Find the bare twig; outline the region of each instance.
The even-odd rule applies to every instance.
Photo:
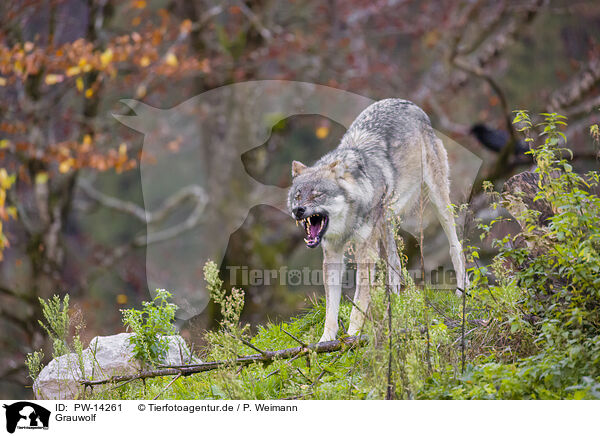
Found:
[[[363,316],[367,317],[367,313],[360,308],[349,296],[344,294],[344,296],[359,312],[363,314]]]
[[[180,373],[173,378],[153,399],[153,400],[157,400],[175,381],[181,377],[181,373]]]
[[[392,335],[392,308],[391,293],[389,288],[389,284],[386,284],[386,289],[388,300],[388,344],[389,348],[388,353],[388,366],[387,383],[386,400],[393,400],[393,394],[392,371],[392,350],[393,346]]]
[[[594,58],[587,64],[563,87],[551,95],[549,102],[549,110],[556,111],[570,107],[583,100],[585,96],[592,92],[596,89],[596,85],[600,80],[600,58]]]
[[[465,334],[466,312],[466,291],[462,289],[462,315],[461,338],[461,372],[464,373],[465,367],[466,354],[465,349]]]
[[[420,230],[419,241],[420,257],[421,275],[423,279],[423,284],[422,288],[424,301],[424,315],[426,338],[426,351],[427,367],[430,375],[432,371],[430,347],[430,342],[428,304],[427,289],[425,277],[424,255],[423,248],[424,237],[423,230],[423,216],[425,204],[423,189],[423,159],[420,159],[421,163],[421,189],[419,203],[419,224]]]
[[[236,338],[238,339],[245,345],[260,353],[264,355],[265,353],[266,352],[262,350],[255,346],[250,342],[242,338]]]
[[[298,343],[303,347],[306,348],[307,346],[305,343],[295,336],[283,328],[281,328],[281,332],[282,331]]]
[[[313,387],[317,384],[324,375],[327,371],[328,372],[327,368],[324,368],[314,381],[310,387],[312,388]],[[343,354],[343,353],[338,354],[329,365],[330,366],[332,365],[340,359]]]
[[[306,375],[304,373],[301,369],[297,367],[296,369],[303,377],[305,379],[312,385],[315,383]]]
[[[263,39],[269,42],[272,38],[272,32],[267,28],[263,24],[257,15],[243,2],[239,1],[237,4],[241,11],[247,18],[255,29],[256,29]]]

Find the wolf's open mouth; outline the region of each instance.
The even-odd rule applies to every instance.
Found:
[[[296,221],[297,225],[302,225],[306,233],[304,240],[307,246],[308,247],[313,248],[319,245],[323,236],[327,229],[328,221],[327,215],[317,213],[301,220]]]

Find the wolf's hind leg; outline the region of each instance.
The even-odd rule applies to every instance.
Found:
[[[435,208],[438,217],[449,242],[451,259],[456,272],[457,284],[458,288],[465,289],[468,285],[468,278],[465,271],[465,261],[461,245],[456,232],[456,227],[453,213],[450,207],[448,168],[447,155],[440,140],[437,139],[436,147],[437,151],[425,159],[425,169],[424,180],[429,192],[429,197]],[[462,293],[457,289],[457,295]]]
[[[370,289],[375,277],[375,262],[374,258],[367,247],[361,247],[357,252],[357,262],[356,285],[355,295],[353,300],[354,305],[351,311],[349,326],[348,331],[348,335],[353,336],[359,333],[362,327],[364,320],[364,316],[367,312],[370,301]]]

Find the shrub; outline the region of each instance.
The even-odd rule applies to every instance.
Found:
[[[470,364],[460,378],[455,379],[442,372],[433,375],[421,395],[425,398],[536,398],[552,399],[567,398],[600,398],[600,199],[591,192],[598,184],[599,172],[590,172],[583,176],[575,172],[566,157],[572,153],[565,146],[566,138],[559,128],[565,124],[561,115],[545,113],[539,126],[542,143],[535,145],[532,136],[534,126],[527,111],[517,111],[515,121],[525,133],[537,166],[535,170],[538,190],[534,200],[548,205],[553,213],[541,221],[539,211],[524,208],[515,216],[523,230],[515,237],[508,235],[493,242],[500,250],[495,260],[497,285],[491,284],[489,271],[484,267],[473,267],[473,296],[480,299],[488,310],[496,310],[496,316],[508,317],[511,334],[533,339],[533,343],[520,350],[512,363],[498,362],[497,350]],[[514,289],[517,304],[506,305],[501,293]],[[476,249],[471,255],[472,260],[478,257]],[[482,226],[485,235],[491,226]]]
[[[134,347],[134,357],[147,366],[155,364],[165,357],[168,349],[168,341],[165,336],[174,334],[176,330],[173,324],[177,307],[175,304],[167,302],[173,296],[167,291],[163,289],[157,289],[155,298],[151,302],[143,301],[141,311],[133,308],[122,310],[124,325],[135,334],[131,336],[130,341]]]
[[[52,343],[52,358],[56,358],[72,352],[76,354],[77,361],[83,375],[83,348],[80,339],[80,332],[84,327],[83,320],[78,317],[72,319],[69,313],[69,295],[67,294],[61,299],[57,294],[47,300],[39,298],[40,303],[44,320],[38,320],[39,324],[46,332]],[[25,361],[30,377],[34,382],[43,366],[44,353],[41,349],[27,354]],[[69,339],[70,329],[72,326],[75,330],[75,335]]]

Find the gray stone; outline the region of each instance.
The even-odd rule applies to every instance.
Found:
[[[82,379],[95,380],[107,378],[116,375],[135,375],[140,369],[140,362],[133,358],[133,347],[129,339],[135,334],[131,333],[121,333],[116,335],[95,337],[90,342],[89,346],[83,352],[80,359],[76,353],[70,353],[54,359],[46,366],[42,370],[33,384],[35,399],[61,400],[83,398],[83,387],[78,381]],[[167,355],[161,363],[169,365],[180,365],[192,363],[202,363],[199,359],[193,356],[180,335],[167,336],[169,343]],[[96,386],[95,390],[106,388],[104,386]]]

